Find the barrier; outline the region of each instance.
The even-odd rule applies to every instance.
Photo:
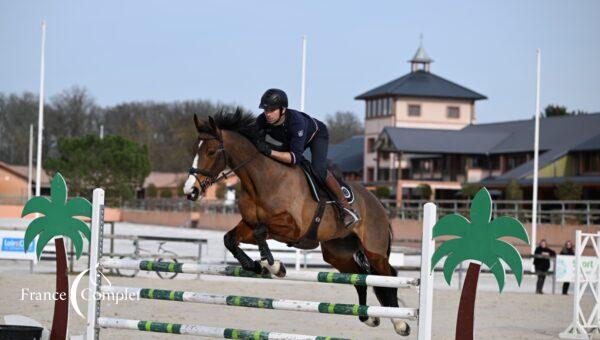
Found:
[[[559,334],[560,339],[589,339],[592,334],[600,335],[600,239],[600,232],[594,234],[586,233],[582,233],[580,229],[576,231],[575,254],[575,270],[573,317],[572,322],[565,331]],[[582,259],[583,253],[589,242],[594,252],[593,255],[596,259],[591,267],[583,266]],[[581,305],[581,301],[586,293],[587,287],[591,292],[591,296],[594,300],[593,307],[587,316]]]
[[[284,278],[258,275],[236,266],[189,264],[132,260],[102,259],[102,245],[104,193],[103,189],[95,189],[93,197],[92,227],[90,245],[90,266],[89,287],[96,299],[89,299],[86,333],[87,339],[99,339],[100,328],[109,328],[180,334],[188,334],[208,337],[246,339],[343,339],[328,337],[223,328],[115,318],[100,317],[101,305],[97,295],[126,293],[130,296],[153,300],[164,300],[243,307],[318,313],[412,320],[418,320],[418,340],[431,340],[431,323],[433,283],[433,271],[429,270],[435,245],[430,232],[436,220],[436,207],[431,203],[426,204],[423,225],[423,240],[430,240],[422,244],[421,278],[410,278],[328,272],[311,272],[289,271]],[[99,266],[111,268],[226,276],[249,278],[281,280],[398,288],[419,287],[419,308],[400,308],[306,301],[219,295],[194,292],[111,286],[101,286]]]

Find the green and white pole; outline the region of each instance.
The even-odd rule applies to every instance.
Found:
[[[262,331],[246,330],[227,328],[212,327],[200,325],[191,325],[172,323],[167,323],[148,321],[101,317],[98,320],[98,325],[103,328],[112,328],[152,332],[189,335],[193,335],[205,337],[232,339],[291,340],[348,340],[350,339],[319,336],[313,336],[296,334]]]
[[[372,306],[352,304],[344,304],[295,300],[277,299],[230,295],[220,295],[194,292],[141,288],[114,286],[101,286],[101,292],[107,295],[129,300],[147,299],[154,300],[165,300],[183,302],[255,308],[304,312],[372,317],[395,318],[412,320],[416,320],[418,316],[418,308],[407,308]]]
[[[225,276],[296,281],[345,284],[382,287],[397,288],[406,288],[419,285],[419,278],[385,276],[358,274],[350,274],[330,272],[292,271],[287,272],[285,277],[280,278],[269,275],[260,275],[245,270],[238,266],[212,265],[189,263],[161,262],[147,261],[131,259],[121,259],[107,258],[101,260],[101,265],[106,268],[141,270],[149,271],[170,272],[193,274],[202,274],[220,276]]]

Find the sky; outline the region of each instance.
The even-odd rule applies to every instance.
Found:
[[[591,112],[600,112],[600,1],[367,1],[270,1],[179,1],[132,0],[74,1],[0,0],[0,93],[39,92],[41,21],[47,21],[46,62],[46,99],[76,85],[85,87],[100,106],[112,105],[125,101],[163,101],[201,99],[241,105],[257,113],[260,96],[267,88],[278,87],[288,92],[291,107],[299,107],[301,68],[301,43],[303,34],[307,36],[307,79],[305,111],[321,119],[339,110],[348,110],[364,117],[364,104],[353,97],[407,73],[411,70],[408,61],[417,50],[421,33],[426,51],[434,61],[431,67],[433,73],[485,95],[489,99],[477,102],[477,123],[531,118],[535,110],[535,70],[536,48],[542,49],[541,105],[558,104]]]

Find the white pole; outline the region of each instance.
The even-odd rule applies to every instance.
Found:
[[[306,58],[307,38],[305,34],[302,38],[302,54],[301,83],[300,104],[300,111],[304,111],[305,107],[305,97],[306,75]]]
[[[427,340],[431,339],[432,318],[433,288],[433,275],[434,271],[431,267],[431,259],[435,250],[435,241],[432,236],[432,230],[437,218],[436,205],[430,202],[424,205],[423,231],[422,238],[421,265],[419,301],[418,340]]]
[[[27,188],[28,192],[27,195],[28,201],[31,197],[32,193],[32,188],[33,166],[33,137],[34,131],[33,124],[30,124],[29,145],[28,169],[28,184]]]
[[[102,124],[100,127],[100,136],[99,134],[100,139],[103,139],[104,135],[104,127]]]
[[[537,217],[538,195],[538,177],[539,155],[539,131],[540,109],[540,88],[541,52],[539,48],[537,50],[537,61],[536,84],[536,95],[535,118],[534,154],[534,158],[533,191],[532,214],[532,228],[531,251],[532,255],[535,250],[537,242],[536,235],[537,237]]]
[[[300,103],[299,108],[301,112],[304,112],[305,102],[305,88],[306,82],[305,84],[306,76],[306,50],[307,42],[306,35],[303,35],[302,40],[302,54],[301,77],[301,82]],[[296,249],[296,254],[295,269],[300,271],[300,263],[301,251],[298,249]]]
[[[42,20],[42,34],[41,57],[40,84],[39,104],[38,127],[37,151],[36,174],[36,196],[40,196],[41,192],[41,183],[42,149],[43,120],[44,104],[44,84],[45,62],[45,46],[46,26],[46,22]]]
[[[93,199],[91,224],[91,237],[89,245],[89,263],[90,261],[88,286],[89,288],[86,331],[86,339],[91,340],[98,339],[97,326],[97,320],[100,315],[100,312],[98,296],[100,280],[100,274],[98,270],[99,259],[101,255],[102,229],[104,222],[104,202],[105,194],[103,189],[96,188],[93,192]]]

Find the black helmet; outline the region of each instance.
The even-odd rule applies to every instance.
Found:
[[[261,100],[259,107],[261,109],[267,110],[271,110],[283,107],[288,108],[288,99],[286,93],[280,89],[276,89],[272,88],[273,89],[269,89],[262,95]]]

